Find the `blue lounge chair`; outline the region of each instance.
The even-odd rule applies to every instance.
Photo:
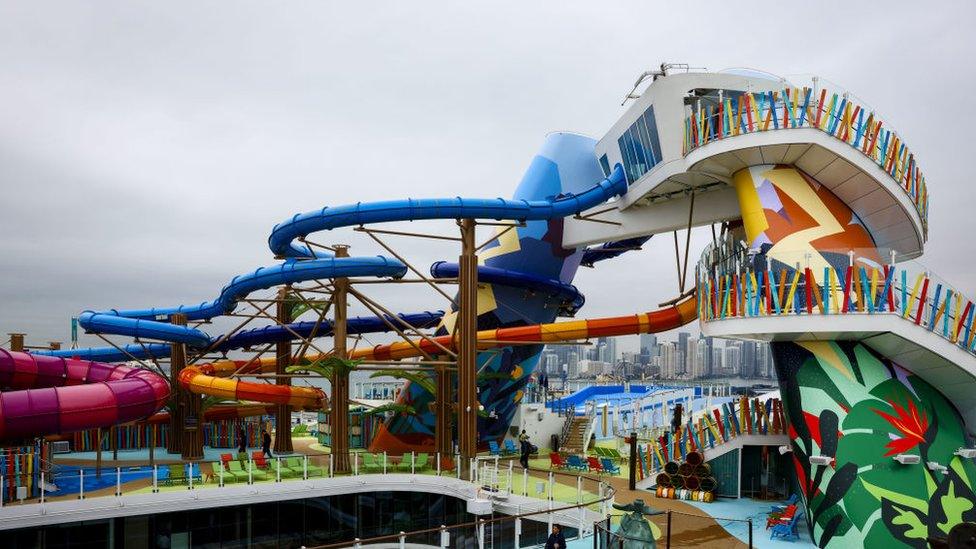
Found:
[[[774,525],[771,529],[770,539],[778,538],[784,540],[791,540],[799,539],[797,522],[803,515],[803,511],[797,511],[791,519],[787,522]]]
[[[575,470],[584,471],[588,471],[588,465],[580,456],[576,455],[569,455],[567,462],[567,468]]]
[[[771,506],[771,512],[774,513],[781,512],[790,505],[797,504],[799,500],[799,496],[794,492],[783,504],[779,504]]]
[[[512,455],[519,454],[519,451],[515,444],[513,440],[509,439],[504,440],[504,448],[507,453]]]
[[[612,475],[620,475],[620,467],[614,464],[612,458],[604,457],[599,460],[603,466],[604,471]]]
[[[492,456],[500,456],[501,452],[499,447],[496,441],[492,440],[489,443],[489,451]]]

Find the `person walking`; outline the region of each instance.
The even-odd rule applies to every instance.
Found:
[[[238,449],[238,453],[239,459],[246,459],[247,447],[247,434],[242,424],[238,424],[237,431]],[[241,456],[245,456],[242,458]]]
[[[553,524],[551,533],[546,542],[545,549],[567,549],[566,541],[561,531],[561,527],[557,524]]]
[[[528,469],[528,462],[531,451],[531,445],[529,441],[529,438],[524,428],[518,438],[520,445],[520,463],[524,469]]]
[[[262,441],[262,446],[263,454],[269,458],[272,458],[273,456],[271,452],[271,442],[272,438],[270,432],[264,429]]]

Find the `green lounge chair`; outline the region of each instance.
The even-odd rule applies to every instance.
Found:
[[[251,473],[253,481],[264,481],[275,478],[272,475],[272,474],[259,468],[253,461],[249,461],[245,469],[245,474],[247,471],[247,467],[251,467]]]
[[[324,468],[320,466],[314,465],[309,461],[306,466],[303,465],[304,458],[296,457],[289,457],[284,459],[289,468],[298,472],[298,476],[302,476],[304,467],[307,467],[307,472],[309,477],[318,476],[325,476]]]
[[[414,460],[418,459],[414,453],[413,458],[411,454],[405,453],[401,457],[399,462],[396,467],[396,471],[409,473],[412,469],[412,459]]]
[[[272,460],[270,463],[270,474],[277,476],[280,474],[281,479],[300,477],[302,476],[302,469],[295,470],[288,466],[286,458],[278,458]],[[278,472],[280,467],[280,473]]]
[[[370,453],[362,453],[363,458],[361,468],[360,466],[361,472],[370,473],[382,472],[383,466],[381,461],[377,461],[377,457]]]
[[[179,464],[171,464],[167,466],[168,472],[168,477],[166,480],[166,484],[170,485],[179,484],[187,484],[188,480],[186,474],[183,463]]]
[[[430,468],[429,459],[429,455],[426,453],[420,453],[416,455],[415,470],[418,472],[426,470]]]

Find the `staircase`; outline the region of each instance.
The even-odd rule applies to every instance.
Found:
[[[589,421],[589,418],[583,416],[581,417],[573,417],[567,435],[561,444],[561,451],[577,454],[583,453],[585,442],[585,438]]]

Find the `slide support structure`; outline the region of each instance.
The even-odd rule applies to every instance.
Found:
[[[350,470],[349,459],[348,413],[349,405],[349,373],[343,368],[334,368],[331,381],[333,391],[329,418],[331,429],[332,453],[334,461],[334,472],[345,473]],[[333,352],[335,357],[341,360],[348,360],[347,333],[349,279],[344,277],[334,279],[333,304],[334,317],[333,332]],[[348,246],[336,245],[336,257],[348,257]]]
[[[181,433],[183,429],[183,408],[181,395],[186,390],[178,380],[180,372],[186,365],[186,352],[185,345],[175,342],[172,345],[170,363],[170,380],[171,390],[169,406],[170,412],[169,425],[171,434]],[[183,441],[181,436],[170,436],[167,440],[167,453],[182,453]],[[170,318],[170,323],[179,326],[185,326],[187,322],[184,314],[172,314]]]
[[[274,447],[275,454],[290,453],[294,450],[291,435],[291,407],[286,404],[279,404],[275,411],[276,427]],[[284,340],[276,343],[276,385],[291,385],[291,378],[286,376],[286,368],[290,365],[292,346],[290,341]],[[276,309],[277,322],[283,326],[292,322],[290,305],[288,301],[290,287],[279,288]]]
[[[474,241],[476,224],[473,219],[467,218],[460,221],[461,245],[461,254],[459,258],[459,308],[457,317],[458,347],[458,429],[459,449],[463,463],[468,463],[477,456],[478,446],[478,437],[477,422],[479,403],[477,391],[477,273],[477,258]]]

